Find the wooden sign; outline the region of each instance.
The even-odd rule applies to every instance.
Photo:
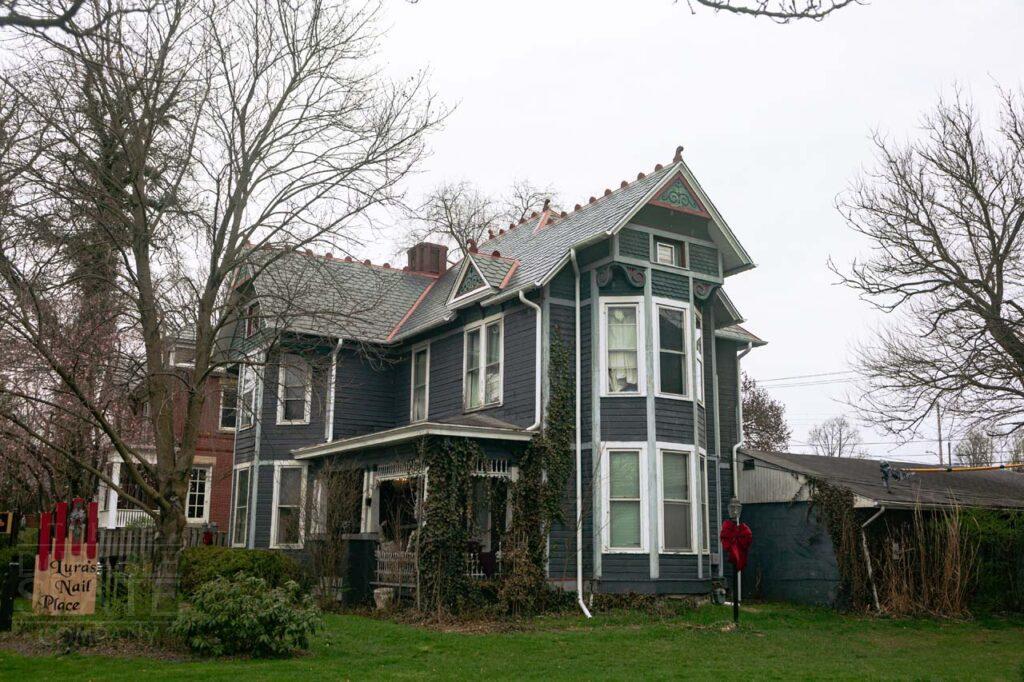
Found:
[[[14,525],[14,512],[0,512],[0,534],[5,535],[9,535],[13,533]]]
[[[96,501],[85,504],[81,498],[75,498],[70,511],[66,502],[58,503],[55,518],[48,512],[41,514],[38,552],[34,575],[33,604],[34,613],[42,615],[87,615],[94,614],[98,582],[97,539],[98,517]]]

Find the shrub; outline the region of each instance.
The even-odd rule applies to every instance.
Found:
[[[302,576],[298,561],[283,553],[275,551],[204,546],[186,549],[182,552],[179,567],[180,589],[182,594],[187,597],[192,596],[202,585],[219,577],[232,578],[243,574],[264,579],[271,588],[281,587],[290,581],[300,582]]]
[[[194,652],[210,656],[248,654],[257,657],[281,656],[309,646],[309,638],[320,624],[321,617],[310,596],[302,594],[297,583],[289,581],[281,588],[271,588],[263,578],[243,575],[231,580],[220,577],[204,584],[196,591],[191,605],[183,608],[172,627],[172,632],[183,639]]]

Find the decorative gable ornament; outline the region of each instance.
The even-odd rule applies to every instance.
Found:
[[[674,178],[667,183],[649,203],[673,210],[707,217],[711,217],[700,202],[681,174],[677,174]]]
[[[713,292],[716,286],[715,284],[699,280],[694,280],[694,289],[693,289],[695,298],[703,301],[708,299]]]
[[[611,283],[616,268],[622,271],[630,285],[639,288],[644,286],[646,278],[645,270],[628,266],[618,263],[612,263],[597,269],[596,275],[596,282],[599,287],[604,287]]]
[[[460,297],[474,292],[486,286],[476,269],[471,264],[467,269],[465,274],[456,293],[456,297]]]

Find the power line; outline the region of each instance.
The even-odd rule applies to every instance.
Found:
[[[759,384],[798,379],[803,379],[854,374],[854,371],[833,371],[835,372],[830,372],[780,377],[765,379],[756,379],[757,383]]]

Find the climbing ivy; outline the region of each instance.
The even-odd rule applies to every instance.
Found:
[[[427,437],[419,442],[419,456],[421,465],[427,473],[427,494],[422,506],[420,517],[423,521],[417,542],[418,598],[420,608],[440,614],[461,610],[470,591],[469,580],[466,574],[466,556],[472,519],[472,473],[484,456],[481,448],[474,440]]]
[[[853,493],[849,490],[818,479],[809,480],[811,509],[817,511],[819,519],[825,526],[831,536],[841,581],[839,600],[843,604],[857,608],[868,608],[872,602],[870,582],[867,573],[859,531],[860,525],[855,514]]]
[[[550,396],[547,414],[543,427],[526,448],[519,462],[519,477],[510,487],[509,494],[512,506],[512,523],[502,547],[504,572],[499,598],[504,609],[513,614],[534,613],[544,608],[549,595],[544,568],[546,540],[553,524],[564,519],[562,502],[573,467],[572,451],[574,432],[574,390],[569,364],[569,354],[559,335],[555,334],[551,343],[549,378]]]

